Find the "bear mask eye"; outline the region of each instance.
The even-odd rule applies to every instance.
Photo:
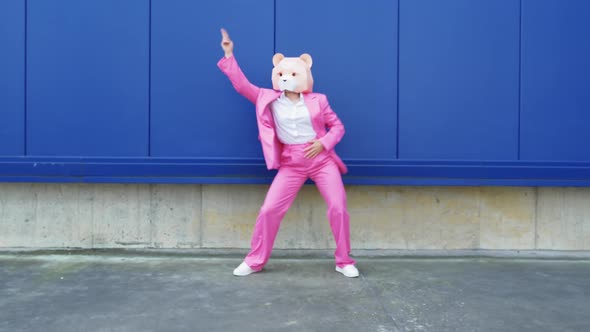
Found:
[[[281,78],[283,76],[282,72],[280,72],[279,75]]]
[[[296,75],[296,73],[292,73],[292,76],[295,77]]]

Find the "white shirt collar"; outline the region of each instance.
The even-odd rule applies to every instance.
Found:
[[[287,102],[291,104],[298,105],[302,105],[304,102],[304,98],[303,93],[299,93],[299,99],[296,103],[292,102],[288,97],[287,98],[285,92],[283,91],[280,96],[279,99],[281,102]]]

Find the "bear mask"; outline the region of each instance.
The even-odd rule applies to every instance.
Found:
[[[312,59],[309,54],[304,54],[299,57],[286,57],[280,53],[276,53],[272,59],[274,67],[272,71],[272,77],[273,89],[283,91],[287,90],[298,93],[307,93],[312,92],[313,86],[313,78],[311,73]]]

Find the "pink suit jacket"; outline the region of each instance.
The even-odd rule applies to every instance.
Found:
[[[266,165],[268,169],[279,169],[283,145],[279,140],[276,133],[275,125],[270,108],[271,103],[281,95],[281,91],[261,88],[251,84],[241,70],[234,56],[228,58],[224,57],[217,64],[223,73],[227,75],[237,92],[256,105],[256,113],[258,129]],[[313,128],[317,134],[317,138],[332,157],[342,174],[347,173],[347,168],[334,150],[335,145],[341,140],[345,132],[342,122],[331,108],[325,95],[317,93],[306,93],[303,98],[310,113]]]

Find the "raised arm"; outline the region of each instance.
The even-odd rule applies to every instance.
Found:
[[[220,69],[230,80],[236,91],[253,103],[255,103],[260,91],[260,88],[249,82],[245,75],[241,70],[233,54],[233,49],[234,45],[227,32],[225,29],[221,29],[222,39],[221,46],[225,53],[225,55],[217,64]]]

